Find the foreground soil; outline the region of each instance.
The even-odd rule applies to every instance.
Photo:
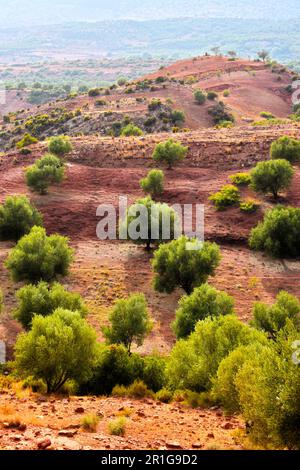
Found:
[[[0,405],[0,449],[7,450],[35,450],[39,449],[70,450],[112,449],[116,450],[165,449],[193,449],[198,450],[243,449],[241,442],[245,427],[237,416],[225,416],[220,409],[191,409],[180,403],[166,404],[149,399],[138,400],[126,399],[86,397],[82,398],[78,397],[67,398],[53,397],[34,397],[18,398],[12,391],[1,396]],[[112,436],[109,431],[109,421],[126,415],[125,437]],[[96,414],[99,418],[99,423],[95,432],[87,432],[81,427],[82,418],[88,414]]]

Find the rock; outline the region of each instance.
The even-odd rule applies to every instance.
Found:
[[[50,439],[48,438],[44,438],[46,439],[42,439],[38,441],[37,442],[37,446],[39,450],[44,450],[51,446],[52,443]]]
[[[43,396],[39,396],[36,401],[40,404],[40,403],[44,403],[47,402],[47,398]]]
[[[75,409],[75,413],[80,414],[84,413],[85,411],[86,410],[82,407],[78,407]]]
[[[200,442],[196,442],[192,444],[192,448],[197,449],[199,449],[203,447],[203,446]]]
[[[59,437],[55,442],[55,444],[59,447],[63,448],[65,450],[75,451],[82,450],[82,445],[77,442],[77,441],[69,439],[70,438],[64,437]]]
[[[233,428],[233,424],[229,422],[224,423],[221,427],[221,428],[225,430],[229,430]]]
[[[22,432],[26,431],[27,427],[26,424],[22,423],[21,423],[18,428],[18,430]]]
[[[174,449],[182,449],[182,447],[178,442],[172,441],[168,441],[170,442],[166,442],[166,444],[167,448]]]
[[[214,438],[214,433],[211,433],[207,434],[207,437],[210,438]]]
[[[59,436],[68,437],[74,437],[74,435],[76,435],[78,431],[75,429],[76,430],[70,429],[63,429],[65,430],[60,430],[58,434]]]

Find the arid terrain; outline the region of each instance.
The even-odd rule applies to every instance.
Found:
[[[280,290],[284,289],[300,298],[300,261],[274,260],[262,254],[252,252],[248,247],[248,233],[262,218],[264,210],[273,205],[271,198],[260,196],[261,207],[256,214],[245,214],[237,207],[218,213],[207,198],[230,181],[229,175],[250,169],[258,162],[268,158],[271,143],[284,134],[300,139],[300,124],[288,122],[272,126],[254,126],[249,123],[259,118],[260,112],[267,111],[279,118],[286,118],[291,112],[291,98],[286,88],[291,82],[291,72],[274,73],[263,63],[238,60],[230,62],[225,58],[204,57],[177,63],[146,78],[154,80],[161,75],[169,78],[164,87],[160,83],[154,91],[139,91],[127,96],[120,87],[104,98],[108,103],[100,109],[95,106],[95,98],[84,95],[63,103],[67,110],[83,109],[83,115],[89,115],[91,119],[65,129],[72,138],[73,150],[67,157],[67,172],[63,184],[53,187],[45,197],[31,193],[24,182],[24,169],[45,151],[45,142],[31,146],[31,154],[23,155],[12,147],[0,158],[1,203],[10,194],[27,194],[44,216],[44,224],[49,234],[57,232],[68,237],[75,250],[75,259],[69,276],[60,281],[67,287],[80,293],[86,301],[89,309],[88,321],[95,327],[101,340],[101,327],[107,323],[109,310],[116,299],[133,292],[144,292],[155,327],[138,352],[147,353],[154,351],[167,354],[176,340],[170,326],[181,294],[179,290],[170,295],[158,294],[153,290],[151,264],[152,252],[128,242],[98,240],[96,236],[96,209],[100,203],[112,203],[117,209],[119,195],[127,195],[129,204],[143,195],[138,182],[150,169],[156,167],[151,157],[155,144],[169,138],[169,133],[150,133],[141,137],[111,137],[103,135],[97,125],[107,110],[134,117],[146,116],[149,99],[158,98],[164,102],[170,97],[173,109],[182,109],[186,116],[185,129],[172,136],[188,147],[188,155],[184,162],[172,170],[165,170],[166,187],[161,201],[171,204],[205,204],[205,238],[220,244],[223,259],[211,284],[234,296],[237,316],[247,323],[251,319],[253,303],[258,300],[272,302]],[[82,398],[40,399],[36,396],[22,395],[12,390],[0,396],[0,448],[27,449],[43,448],[43,441],[51,440],[45,447],[64,449],[130,449],[243,448],[237,430],[245,427],[239,417],[225,417],[219,409],[186,409],[178,403],[168,405],[149,400],[124,400],[112,398]],[[0,284],[4,294],[5,306],[0,325],[0,338],[6,342],[9,358],[13,358],[13,347],[21,326],[11,317],[16,304],[15,293],[21,284],[13,284],[3,264],[13,243],[0,242]],[[237,119],[233,129],[215,129],[207,110],[210,103],[200,106],[194,102],[193,91],[197,88],[216,91]],[[107,421],[125,408],[130,408],[126,438],[111,437],[107,431]],[[84,433],[80,428],[80,407],[87,413],[100,413],[102,419],[95,434]],[[292,188],[281,198],[283,202],[300,208],[300,168],[296,167]],[[22,113],[24,119],[35,113],[50,112],[54,103]],[[18,414],[26,427],[9,429],[9,419]],[[247,188],[242,190],[242,196],[259,197]],[[230,90],[229,97],[222,97],[223,90]],[[190,85],[185,81],[193,76]]]

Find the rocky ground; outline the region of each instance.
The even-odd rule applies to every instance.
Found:
[[[180,403],[166,404],[149,399],[138,400],[128,399],[85,397],[64,398],[60,397],[29,396],[18,398],[14,392],[8,392],[0,396],[0,449],[12,450],[88,450],[92,449],[105,450],[111,449],[120,450],[194,449],[198,450],[243,449],[244,426],[239,418],[235,416],[225,416],[220,409],[191,409]],[[121,437],[111,435],[109,431],[109,422],[121,416],[126,416],[125,436]],[[86,432],[81,425],[84,415],[95,414],[99,417],[99,423],[95,432]]]

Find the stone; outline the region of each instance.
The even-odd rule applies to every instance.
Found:
[[[44,450],[51,446],[51,444],[52,444],[50,439],[48,438],[44,438],[46,439],[42,439],[38,441],[37,442],[37,446],[39,450]]]
[[[63,429],[65,430],[60,430],[58,434],[59,436],[68,437],[74,437],[75,434],[77,434],[77,430],[71,429]]]
[[[55,442],[55,444],[59,447],[63,448],[65,450],[75,451],[82,450],[82,445],[76,441],[74,440],[72,440],[66,437],[59,437]]]
[[[182,449],[182,447],[179,442],[173,441],[170,441],[166,442],[166,444],[167,448],[174,449]]]
[[[85,411],[86,410],[82,407],[78,407],[75,409],[75,413],[80,414],[84,413]]]
[[[196,442],[192,444],[192,448],[197,449],[199,449],[203,447],[203,443],[202,445],[200,442]]]
[[[229,430],[233,428],[233,424],[229,422],[224,423],[221,427],[221,428],[225,430]]]

